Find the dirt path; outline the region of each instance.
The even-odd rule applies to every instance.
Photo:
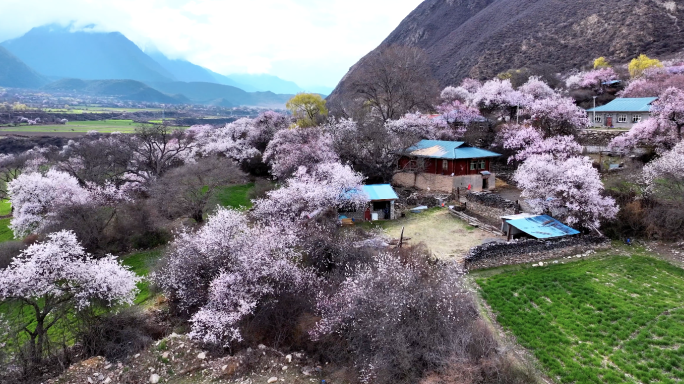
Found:
[[[408,213],[406,218],[390,222],[384,222],[382,226],[392,238],[400,238],[401,228],[405,226],[404,237],[410,238],[409,244],[425,243],[436,257],[455,260],[461,262],[466,253],[473,247],[479,245],[488,240],[496,238],[493,234],[478,229],[470,226],[461,220],[451,216],[446,209],[435,208],[419,214]]]

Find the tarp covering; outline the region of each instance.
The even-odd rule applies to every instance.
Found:
[[[527,234],[538,239],[544,239],[553,238],[576,235],[580,233],[580,232],[563,224],[557,220],[547,215],[541,215],[530,217],[507,221],[510,226],[514,227]]]

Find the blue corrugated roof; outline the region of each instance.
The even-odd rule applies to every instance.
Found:
[[[588,109],[587,112],[650,112],[651,104],[658,98],[654,97],[650,97],[646,98],[618,98],[605,105],[596,108]]]
[[[407,155],[418,157],[445,159],[458,159],[481,158],[496,157],[501,156],[500,154],[474,147],[464,147],[465,142],[431,140],[423,140],[406,150]]]
[[[368,195],[371,201],[384,200],[397,200],[398,196],[390,184],[380,184],[378,185],[364,185],[363,188],[364,192]]]
[[[507,223],[512,226],[538,239],[544,239],[568,236],[579,234],[580,232],[567,226],[547,215],[539,215],[541,216],[536,216],[513,220],[508,221]]]

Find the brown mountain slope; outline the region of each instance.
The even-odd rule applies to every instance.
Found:
[[[665,56],[684,49],[684,1],[644,0],[425,0],[387,38],[374,52],[380,51],[393,44],[420,47],[426,51],[434,74],[441,86],[454,85],[465,77],[490,78],[503,71],[543,64],[552,64],[558,72],[585,66],[598,56],[605,56],[614,62],[624,62],[642,53],[655,56]],[[332,98],[345,91],[345,80],[349,78],[349,73],[333,93]],[[350,69],[350,73],[362,69],[367,56]]]

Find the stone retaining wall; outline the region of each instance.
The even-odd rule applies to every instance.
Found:
[[[585,253],[590,250],[605,249],[610,248],[610,241],[604,237],[592,236],[578,236],[554,240],[525,240],[506,243],[487,243],[471,249],[464,262],[464,269],[469,270],[474,270],[491,268],[508,265],[531,263]]]
[[[497,194],[485,192],[474,192],[466,195],[466,210],[490,220],[494,224],[499,225],[501,216],[511,215],[516,213],[516,206],[515,202],[506,199]]]
[[[597,130],[588,129],[586,130],[581,130],[578,138],[578,142],[582,145],[586,147],[590,146],[594,146],[603,147],[608,145],[612,139],[626,132],[617,130],[615,131]]]

